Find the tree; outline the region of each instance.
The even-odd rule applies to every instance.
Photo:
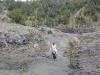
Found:
[[[71,40],[69,43],[70,48],[69,48],[70,60],[70,66],[74,68],[79,68],[79,62],[76,63],[76,56],[78,56],[78,51],[77,53],[74,49],[75,43]]]

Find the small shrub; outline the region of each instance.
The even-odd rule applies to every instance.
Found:
[[[98,21],[98,15],[96,14],[95,13],[92,17],[93,22],[94,21]]]
[[[9,48],[8,53],[11,53],[13,51],[10,49]]]
[[[100,6],[96,6],[96,10],[100,13]]]
[[[78,56],[78,52],[75,51],[74,48],[75,45],[73,41],[71,40],[69,43],[70,48],[69,48],[70,60],[70,66],[73,66],[75,69],[76,66],[76,62],[75,64],[76,60],[75,61],[77,54]]]
[[[53,27],[54,24],[54,20],[51,18],[47,18],[45,24],[49,27]]]
[[[69,43],[70,48],[74,48],[75,44],[73,40],[72,39]]]
[[[33,44],[30,40],[29,44]]]
[[[80,16],[78,17],[76,17],[75,20],[76,24],[80,24],[85,25],[86,23],[86,21],[84,17]]]
[[[65,24],[63,25],[69,24],[69,17],[67,16],[62,16],[60,17],[59,18],[59,23],[61,24]]]
[[[91,6],[91,7],[86,8],[84,14],[86,16],[91,16],[95,14],[96,13],[96,9],[95,8]]]
[[[77,52],[73,50],[69,50],[69,52],[70,54],[76,56],[74,55],[78,55],[78,52]]]

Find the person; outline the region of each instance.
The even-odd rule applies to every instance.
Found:
[[[52,54],[54,61],[56,58],[57,51],[56,47],[56,43],[54,42],[52,42],[51,51],[52,49]]]

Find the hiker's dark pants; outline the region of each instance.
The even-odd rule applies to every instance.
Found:
[[[56,57],[56,53],[54,53],[52,52],[53,58],[55,61]]]

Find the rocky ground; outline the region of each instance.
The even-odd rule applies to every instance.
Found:
[[[99,56],[100,52],[100,46],[99,48],[100,42],[100,34],[99,30],[95,32],[79,34],[67,33],[61,32],[60,30],[56,29],[52,29],[45,27],[41,27],[37,28],[25,26],[15,24],[1,23],[0,24],[0,75],[100,75],[100,60]],[[79,58],[79,62],[80,68],[75,69],[69,67],[69,57],[67,51],[65,54],[65,50],[69,48],[68,42],[75,36],[78,37],[81,41],[81,42],[80,46],[76,49],[79,53],[80,54],[78,60]],[[58,52],[57,59],[56,61],[53,61],[50,50],[50,46],[52,41],[55,41],[57,45]]]

